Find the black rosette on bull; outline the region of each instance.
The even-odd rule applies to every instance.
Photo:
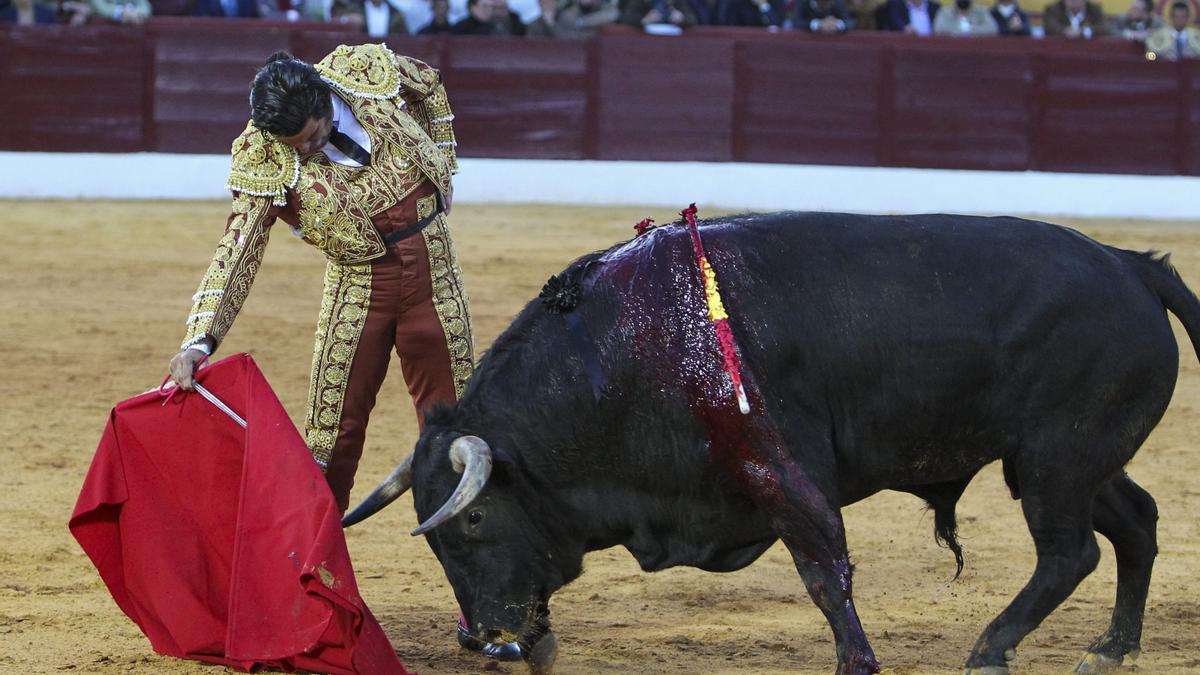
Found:
[[[571,312],[577,307],[582,297],[582,289],[580,285],[578,267],[558,275],[551,276],[544,285],[538,296],[551,314],[563,314]]]

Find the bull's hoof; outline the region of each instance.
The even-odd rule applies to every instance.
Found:
[[[471,651],[482,652],[484,656],[497,661],[520,661],[524,659],[525,655],[520,645],[514,642],[502,644],[487,643],[472,636],[464,624],[460,620],[457,630],[457,639],[460,646]]]
[[[1009,668],[1006,666],[981,666],[983,667],[966,668],[964,671],[964,675],[1009,675]]]
[[[552,675],[555,661],[558,653],[556,636],[551,632],[540,638],[528,653],[527,661],[531,675]]]
[[[1074,669],[1073,673],[1081,673],[1091,675],[1113,673],[1119,668],[1124,658],[1119,657],[1115,658],[1093,652],[1089,652],[1085,656]]]

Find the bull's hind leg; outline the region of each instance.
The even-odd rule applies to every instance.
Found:
[[[1072,593],[1080,581],[1094,570],[1099,560],[1099,549],[1092,529],[1092,501],[1096,486],[1080,475],[1075,482],[1069,480],[1070,473],[1057,466],[1040,466],[1035,456],[1019,469],[1022,493],[1022,508],[1036,548],[1037,562],[1031,578],[1006,609],[992,621],[979,638],[967,662],[967,673],[996,674],[1007,672],[1007,661],[1014,657],[1017,645]]]
[[[1095,530],[1112,542],[1117,563],[1117,586],[1116,601],[1110,626],[1088,649],[1088,653],[1074,671],[1081,673],[1105,673],[1116,669],[1126,655],[1135,654],[1139,650],[1145,605],[1154,561],[1157,551],[1156,535],[1157,507],[1153,497],[1138,485],[1125,473],[1109,482],[1097,495],[1094,504],[1093,519]]]

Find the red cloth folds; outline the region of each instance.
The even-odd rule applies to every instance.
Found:
[[[251,356],[239,353],[200,371],[197,380],[247,421],[246,430],[198,394],[180,396],[165,406],[156,391],[123,402],[114,407],[70,521],[69,529],[92,560],[119,607],[141,628],[159,654],[217,663],[245,671],[270,668],[338,673],[397,674],[406,672],[379,625],[359,595],[334,499],[318,466]]]

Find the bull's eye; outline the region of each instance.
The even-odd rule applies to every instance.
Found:
[[[483,510],[475,509],[468,514],[468,521],[471,526],[479,524],[483,520],[484,516]]]

